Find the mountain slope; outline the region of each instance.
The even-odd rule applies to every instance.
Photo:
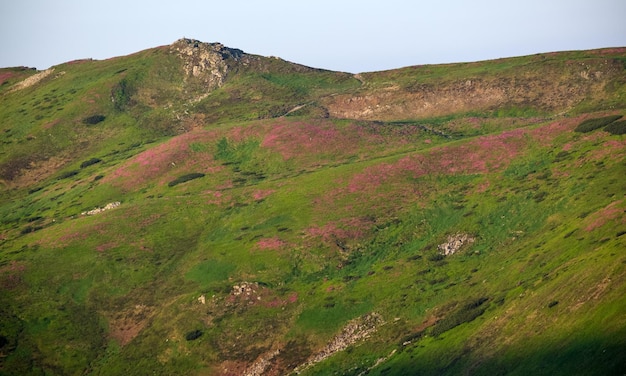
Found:
[[[615,374],[624,373],[626,262],[625,142],[621,117],[626,109],[624,49],[559,53],[475,63],[420,67],[355,75],[316,69],[185,38],[173,44],[105,61],[79,61],[54,67],[46,75],[26,69],[1,69],[1,134],[0,173],[2,181],[0,249],[0,368],[4,374],[304,374]]]
[[[567,113],[620,107],[624,100],[623,85],[624,49],[608,49],[596,51],[544,54],[517,58],[451,65],[419,66],[384,72],[360,74],[364,86],[356,95],[348,94],[335,97],[325,102],[333,116],[366,119],[391,120],[441,116],[453,113],[488,113],[508,116]]]

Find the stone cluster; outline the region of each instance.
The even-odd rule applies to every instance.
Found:
[[[255,282],[242,282],[233,286],[232,290],[231,295],[252,303],[255,301],[261,300],[261,297],[259,293],[259,284]]]
[[[296,369],[295,372],[299,373],[305,369],[323,360],[340,351],[344,350],[357,342],[368,338],[377,330],[379,326],[384,324],[385,322],[382,316],[375,311],[350,321],[343,329],[341,333],[336,336],[326,347],[316,354],[307,362]]]
[[[108,210],[119,207],[122,203],[118,201],[119,202],[113,202],[106,205],[102,208],[96,208],[92,210],[86,211],[81,213],[81,215],[95,215],[105,211]]]
[[[446,242],[438,245],[438,250],[445,256],[453,255],[455,253],[460,250],[463,245],[473,243],[476,239],[467,234],[462,233],[458,233],[453,235],[449,235]]]
[[[228,61],[240,59],[244,54],[241,50],[229,48],[219,43],[206,43],[196,40],[184,38],[177,41],[171,45],[171,49],[179,55],[184,61],[183,68],[187,79],[194,78],[201,80],[205,84],[207,89],[211,90],[222,86],[229,70]]]

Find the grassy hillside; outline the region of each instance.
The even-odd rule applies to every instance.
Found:
[[[563,53],[475,63],[408,68],[357,75],[326,71],[183,39],[174,44],[104,61],[79,61],[56,66],[46,74],[22,68],[0,69],[0,185],[0,375],[79,374],[317,375],[510,374],[623,374],[626,343],[626,183],[626,146],[622,116],[626,114],[624,49]]]

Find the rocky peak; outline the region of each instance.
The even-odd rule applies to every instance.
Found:
[[[184,63],[183,68],[186,75],[186,80],[193,78],[198,79],[204,83],[208,89],[214,89],[223,85],[226,76],[230,68],[229,64],[240,59],[244,56],[244,52],[238,49],[229,48],[219,43],[206,43],[192,39],[184,38],[176,41],[170,47],[172,52],[177,54],[182,58]]]

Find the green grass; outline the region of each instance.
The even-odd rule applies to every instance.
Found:
[[[367,337],[305,370],[301,374],[525,374],[623,374],[625,261],[624,192],[625,155],[620,130],[582,134],[574,130],[585,119],[613,119],[624,110],[616,82],[601,96],[589,98],[565,116],[537,102],[448,113],[437,117],[371,121],[327,118],[326,102],[342,95],[367,95],[389,86],[415,92],[419,84],[450,86],[458,81],[507,82],[515,77],[580,74],[573,68],[580,60],[592,65],[605,60],[587,52],[532,56],[488,62],[410,68],[362,75],[363,84],[351,75],[312,69],[258,56],[228,74],[225,84],[205,97],[201,82],[185,81],[176,54],[157,48],[121,58],[60,65],[54,72],[66,72],[11,94],[5,88],[34,72],[13,69],[0,98],[0,185],[0,374],[119,374],[123,373],[208,374],[237,364],[241,374],[258,359],[279,349],[266,371],[285,375],[327,346],[353,320],[376,311],[384,321]],[[475,239],[452,256],[443,257],[437,247],[454,234],[466,234]],[[597,109],[602,98],[619,106],[609,112],[572,113]],[[119,200],[122,205],[95,215],[80,214]],[[245,282],[253,288],[242,296],[233,291]],[[304,103],[303,111],[283,118],[288,111]]]

